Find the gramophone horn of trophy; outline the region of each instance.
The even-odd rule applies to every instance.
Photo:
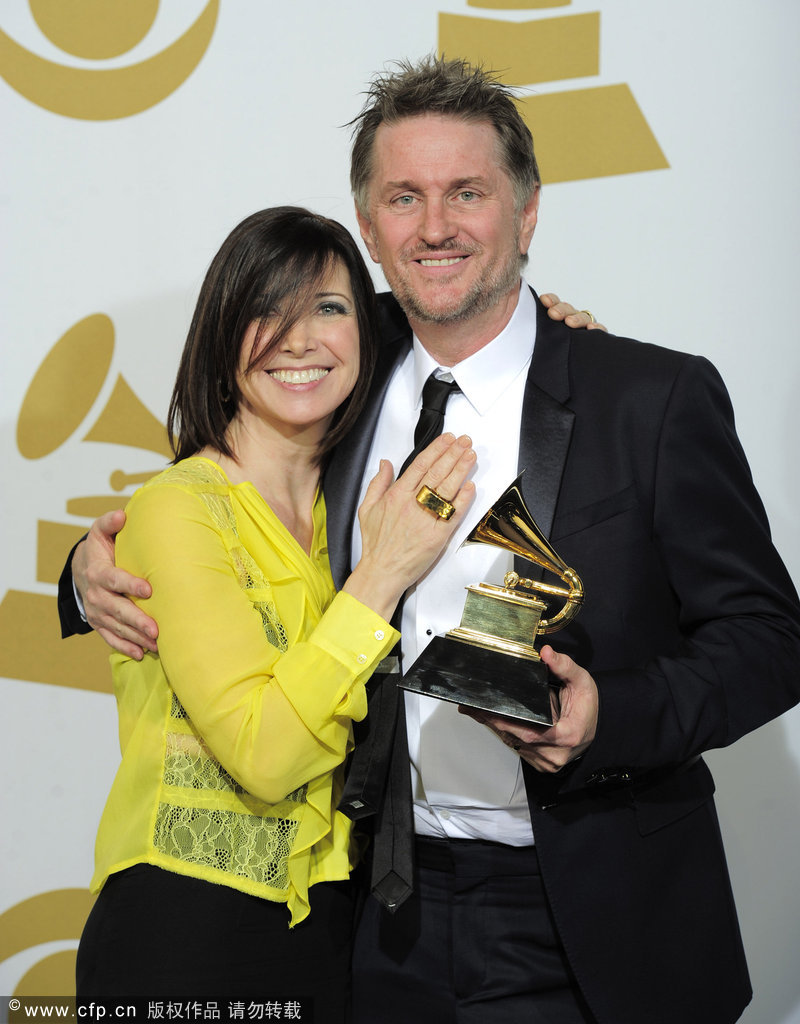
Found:
[[[558,684],[552,679],[535,646],[536,637],[557,631],[572,620],[585,600],[582,582],[575,570],[566,565],[545,538],[526,505],[520,486],[521,475],[503,492],[464,541],[493,545],[528,561],[559,578],[563,586],[521,577],[515,570],[507,573],[501,586],[486,583],[470,584],[460,625],[435,638],[399,683],[403,689],[470,707],[551,726],[558,709]],[[542,617],[553,602],[561,602],[553,615]]]

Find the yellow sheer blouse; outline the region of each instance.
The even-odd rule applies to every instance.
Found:
[[[380,616],[344,592],[335,596],[327,554],[324,501],[320,493],[313,509],[314,534],[310,555],[303,550],[250,483],[233,485],[213,461],[192,457],[160,474],[135,493],[127,507],[128,522],[117,540],[118,564],[153,584],[152,598],[139,603],[159,623],[159,655],[146,654],[142,663],[113,653],[111,661],[118,712],[122,759],[99,826],[92,891],[98,891],[110,874],[142,861],[289,905],[292,925],[308,916],[308,887],[319,881],[346,879],[354,861],[350,820],[337,811],[345,755],[352,746],[352,724],[367,714],[365,682],[399,636]]]

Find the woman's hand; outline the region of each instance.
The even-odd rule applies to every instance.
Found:
[[[561,301],[555,293],[545,293],[539,296],[541,302],[548,310],[548,316],[552,319],[559,321],[564,321],[567,326],[574,328],[598,329],[607,332],[607,328],[596,320],[591,312],[584,310],[577,310],[567,302]]]
[[[475,485],[466,478],[475,465],[476,456],[466,435],[456,438],[450,433],[440,436],[418,455],[398,480],[392,484],[392,465],[383,459],[379,471],[370,483],[359,511],[362,540],[362,557],[342,589],[350,594],[388,620],[402,595],[434,562],[462,520],[475,495]],[[424,483],[456,507],[450,520],[443,519],[417,503],[416,496]]]

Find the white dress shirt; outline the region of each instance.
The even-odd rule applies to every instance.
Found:
[[[460,622],[467,585],[479,582],[501,584],[504,574],[512,568],[512,556],[486,544],[461,545],[477,521],[517,475],[520,424],[525,384],[535,341],[537,308],[528,287],[522,283],[519,301],[508,325],[492,342],[452,368],[440,368],[414,336],[412,349],[391,379],[374,436],[361,490],[360,501],[382,458],[390,459],[397,472],[412,446],[423,386],[432,371],[456,380],[461,390],[449,398],[443,430],[470,435],[478,459],[473,477],[477,490],[474,505],[437,562],[405,596],[401,626],[403,670],[407,671],[435,634],[442,634]],[[487,728],[458,713],[455,704],[406,693],[406,714],[417,834],[439,837],[487,839],[517,846],[532,844],[533,838],[519,756],[504,745]],[[361,538],[356,524],[353,546],[353,565],[360,556]]]

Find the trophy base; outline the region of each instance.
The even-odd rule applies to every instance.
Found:
[[[548,726],[553,724],[559,708],[558,688],[544,663],[480,647],[455,639],[436,636],[398,685],[408,691],[505,716]]]

